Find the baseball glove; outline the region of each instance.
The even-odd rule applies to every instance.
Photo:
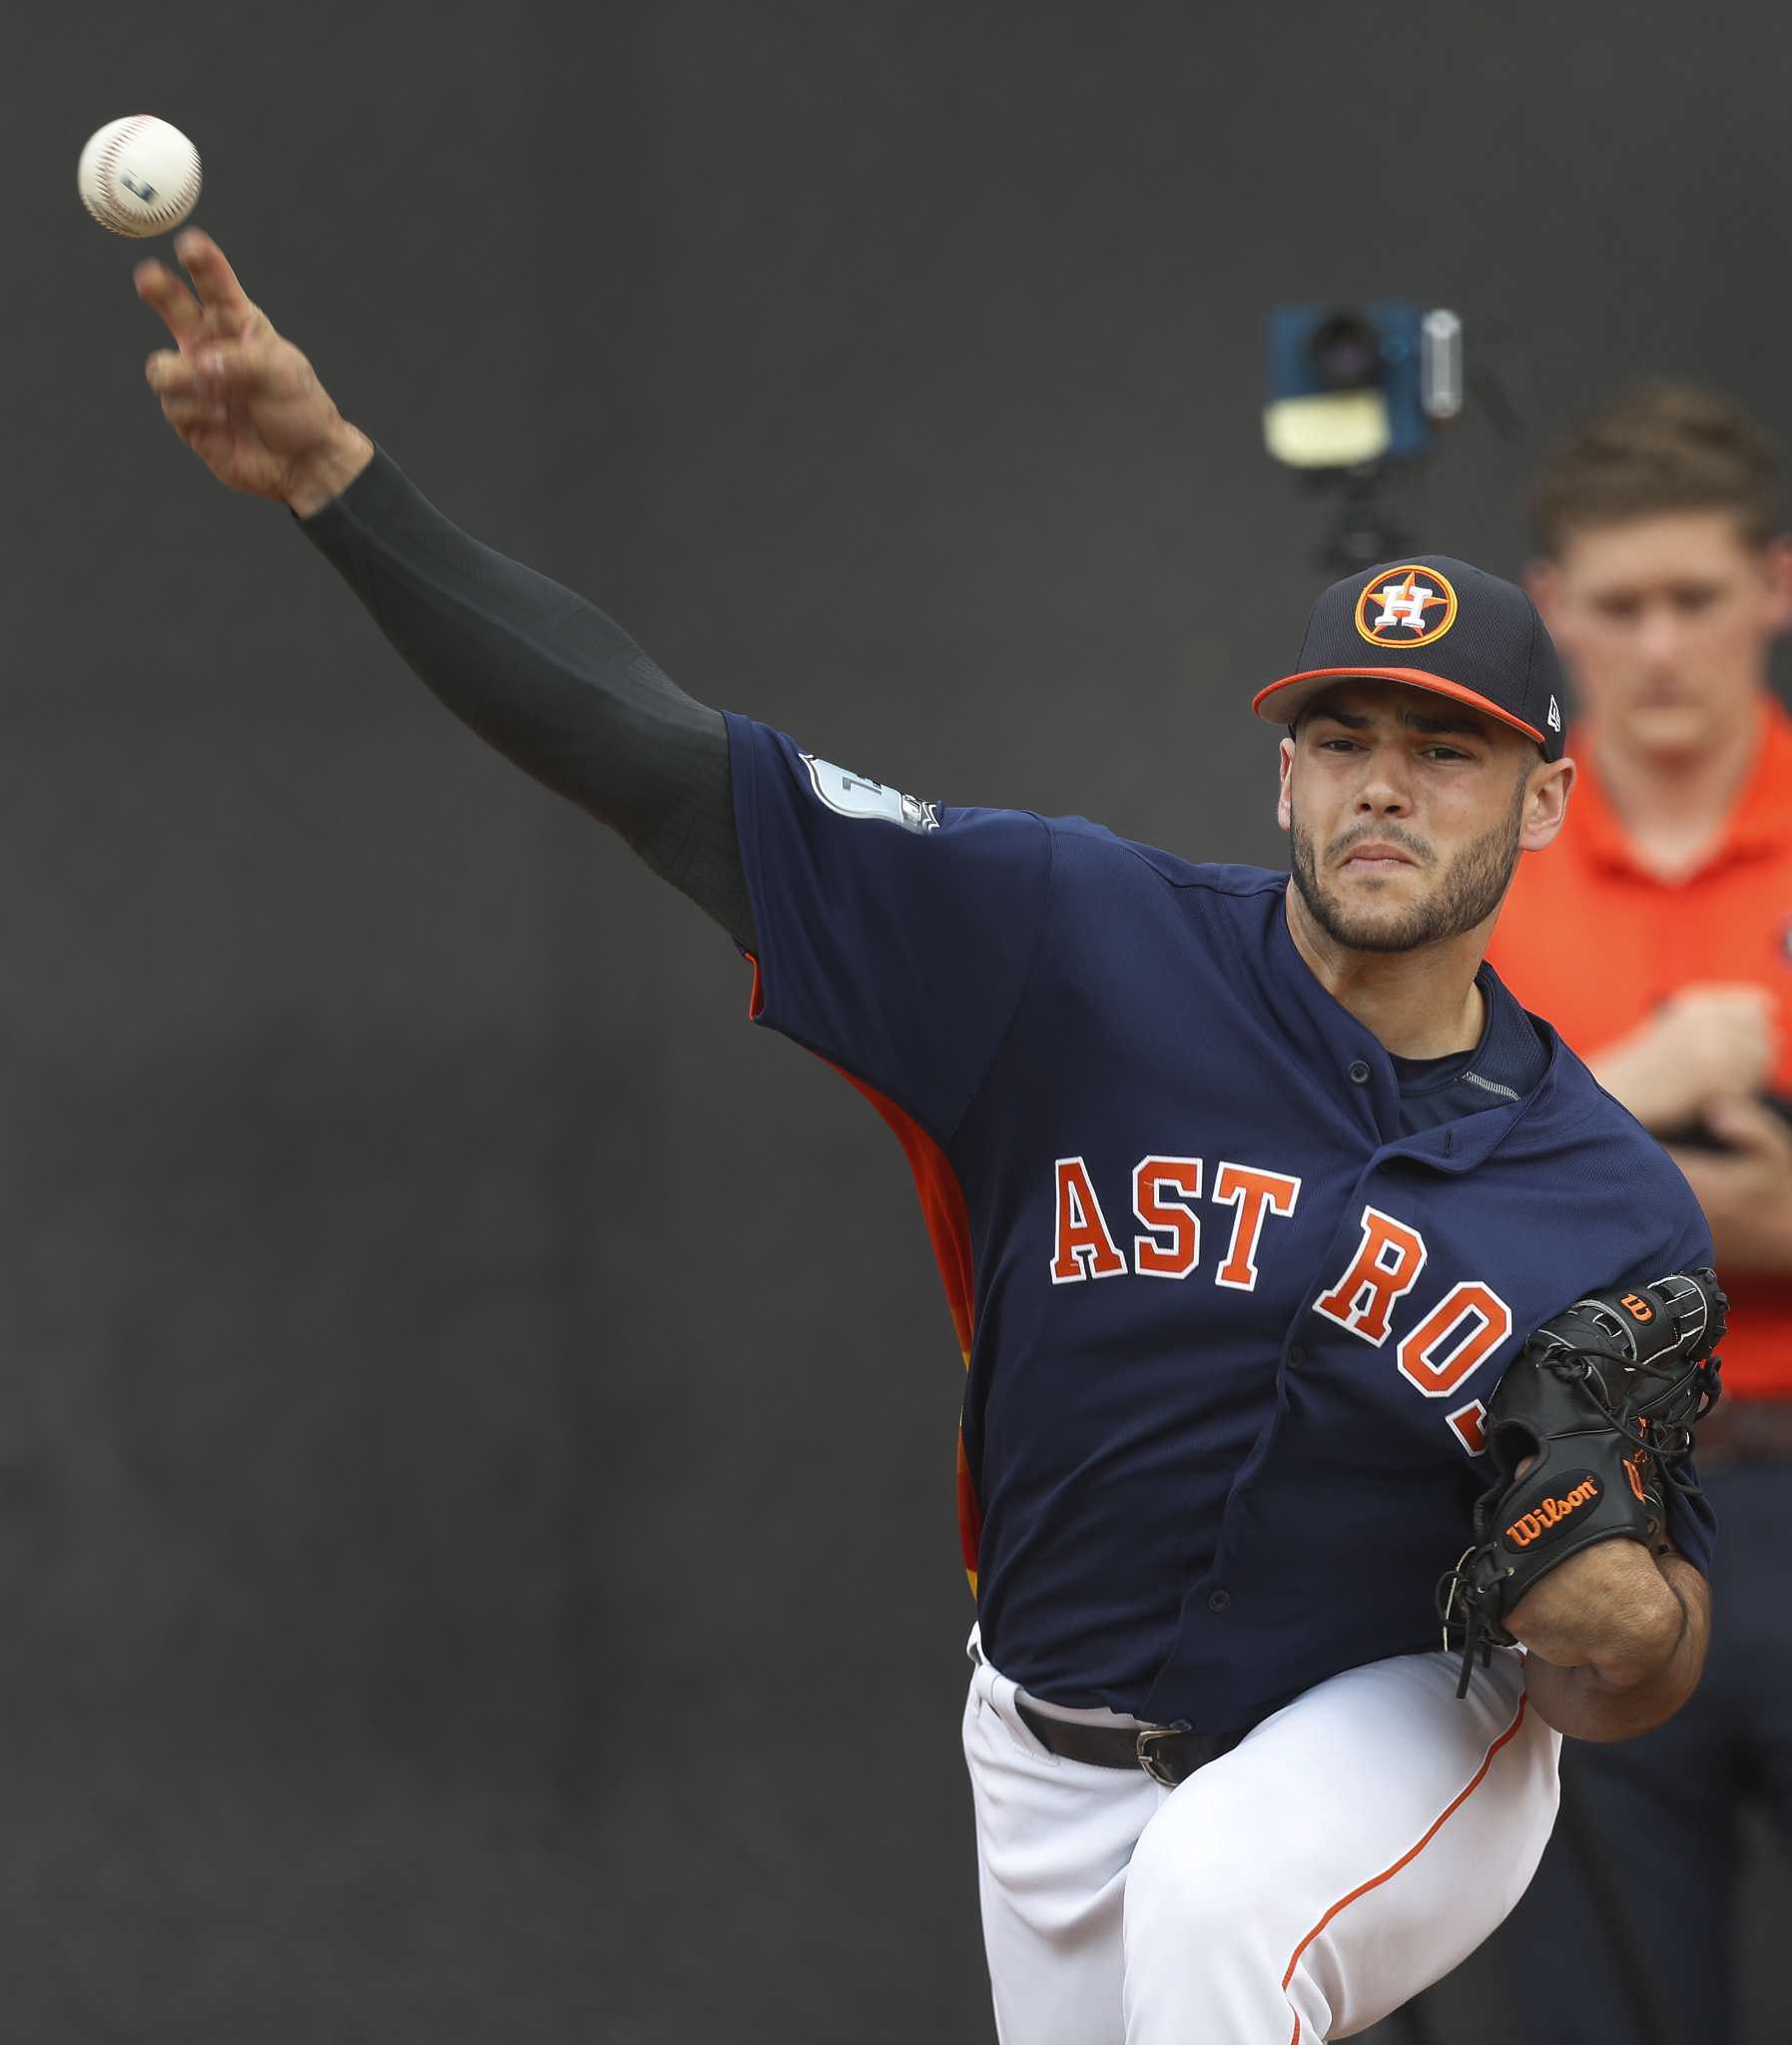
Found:
[[[1486,1428],[1488,1453],[1499,1480],[1479,1499],[1472,1515],[1476,1542],[1439,1584],[1438,1602],[1446,1652],[1462,1651],[1458,1697],[1466,1697],[1477,1652],[1486,1665],[1492,1647],[1514,1645],[1501,1622],[1534,1583],[1569,1557],[1598,1541],[1621,1536],[1657,1549],[1664,1539],[1666,1488],[1696,1489],[1677,1467],[1693,1448],[1693,1426],[1718,1400],[1720,1360],[1713,1352],[1724,1331],[1728,1301],[1710,1268],[1668,1274],[1632,1290],[1582,1298],[1531,1333],[1492,1395]]]

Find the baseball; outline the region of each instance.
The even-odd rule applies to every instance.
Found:
[[[92,217],[112,233],[144,239],[173,230],[190,216],[201,190],[200,158],[192,142],[173,125],[147,114],[110,121],[90,138],[80,154],[77,177],[79,195]]]

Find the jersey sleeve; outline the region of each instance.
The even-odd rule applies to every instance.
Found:
[[[754,1018],[830,1060],[891,1099],[939,1142],[946,1141],[983,1082],[1021,997],[1046,913],[1052,860],[1051,832],[1028,812],[952,807],[916,798],[819,759],[776,730],[728,712],[730,762],[741,855],[758,941]]]
[[[1671,1487],[1667,1502],[1667,1533],[1681,1556],[1704,1576],[1709,1577],[1716,1544],[1717,1519],[1708,1497],[1702,1488],[1686,1493]],[[1680,1467],[1682,1477],[1696,1481],[1696,1472],[1692,1462]]]

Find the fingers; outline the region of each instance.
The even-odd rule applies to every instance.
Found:
[[[162,410],[169,423],[179,430],[206,425],[223,425],[229,421],[228,407],[219,401],[202,398],[166,397],[162,400]]]
[[[200,393],[200,373],[193,358],[177,351],[159,350],[149,356],[145,365],[146,379],[164,400],[165,407],[169,401],[196,398]]]
[[[1701,1008],[1738,1013],[1766,1013],[1773,1006],[1773,998],[1768,990],[1755,983],[1732,983],[1703,982],[1688,984],[1669,998],[1669,1006],[1681,1008]]]
[[[223,394],[209,387],[193,358],[169,349],[152,354],[146,363],[146,377],[161,399],[161,408],[169,423],[184,435],[196,428],[224,424],[229,418],[229,403]]]
[[[1729,1097],[1710,1100],[1704,1107],[1704,1119],[1708,1128],[1733,1150],[1748,1153],[1782,1167],[1792,1167],[1792,1133],[1778,1114],[1754,1099]]]
[[[138,295],[160,315],[182,351],[192,351],[206,336],[242,336],[252,331],[258,316],[222,252],[201,230],[188,230],[177,238],[176,247],[193,280],[193,290],[162,263],[151,260],[138,265],[132,276]]]
[[[194,228],[186,230],[176,238],[175,250],[188,271],[201,305],[209,312],[221,315],[235,329],[253,317],[255,310],[223,252],[204,231]]]
[[[205,329],[204,312],[184,283],[158,261],[147,261],[137,266],[133,274],[134,283],[139,297],[161,316],[176,341],[184,348],[191,346]]]
[[[164,398],[197,398],[218,402],[255,396],[274,387],[278,372],[278,345],[263,340],[247,342],[218,341],[201,336],[189,351],[159,350],[149,356],[145,365],[146,380]]]

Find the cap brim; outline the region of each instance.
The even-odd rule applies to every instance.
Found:
[[[1336,682],[1352,679],[1400,682],[1456,700],[1520,732],[1542,747],[1550,743],[1543,732],[1477,692],[1438,675],[1416,670],[1388,667],[1342,667],[1307,671],[1284,677],[1267,685],[1254,696],[1251,707],[1259,718],[1282,725],[1292,724],[1311,700]]]

